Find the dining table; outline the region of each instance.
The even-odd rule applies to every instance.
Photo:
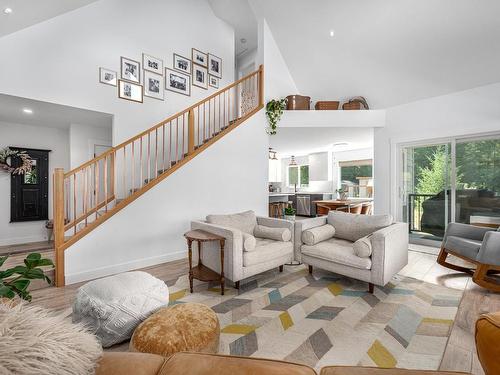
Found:
[[[367,199],[357,198],[355,199],[347,199],[343,200],[339,199],[331,200],[320,200],[312,202],[316,205],[316,211],[318,215],[324,215],[328,214],[328,210],[336,210],[340,208],[345,208],[347,212],[351,212],[351,207],[359,205],[365,203],[374,201],[371,199]]]

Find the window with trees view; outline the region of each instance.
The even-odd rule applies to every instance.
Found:
[[[292,186],[296,185],[299,187],[309,187],[309,165],[299,165],[295,166],[288,166],[288,186]]]

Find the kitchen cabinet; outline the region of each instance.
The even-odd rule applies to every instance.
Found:
[[[281,182],[282,178],[281,177],[281,161],[279,160],[269,160],[269,172],[268,181],[271,182]]]
[[[329,169],[328,156],[328,152],[322,152],[318,153],[314,153],[309,155],[309,181],[329,181],[328,175]]]

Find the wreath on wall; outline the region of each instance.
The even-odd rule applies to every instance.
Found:
[[[24,174],[31,171],[32,167],[32,160],[30,156],[24,151],[20,151],[12,150],[8,148],[0,149],[0,169],[8,173],[15,174]],[[22,164],[18,167],[13,167],[9,162],[14,157],[20,157]]]

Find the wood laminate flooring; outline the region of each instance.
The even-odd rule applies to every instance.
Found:
[[[475,322],[480,314],[500,310],[500,294],[492,293],[474,284],[469,276],[445,268],[437,264],[435,255],[411,250],[409,254],[409,264],[399,273],[405,276],[413,277],[431,283],[439,284],[451,288],[464,290],[464,292],[446,349],[439,370],[449,370],[469,372],[475,375],[485,375],[477,358],[474,340],[474,332]],[[77,289],[83,284],[75,284],[60,288],[53,287],[32,291],[33,302],[42,306],[59,310],[66,310],[69,314]],[[142,269],[161,279],[166,281],[167,285],[172,285],[177,278],[188,273],[188,264],[187,259],[167,263]],[[111,350],[127,350],[128,344],[114,346]]]

